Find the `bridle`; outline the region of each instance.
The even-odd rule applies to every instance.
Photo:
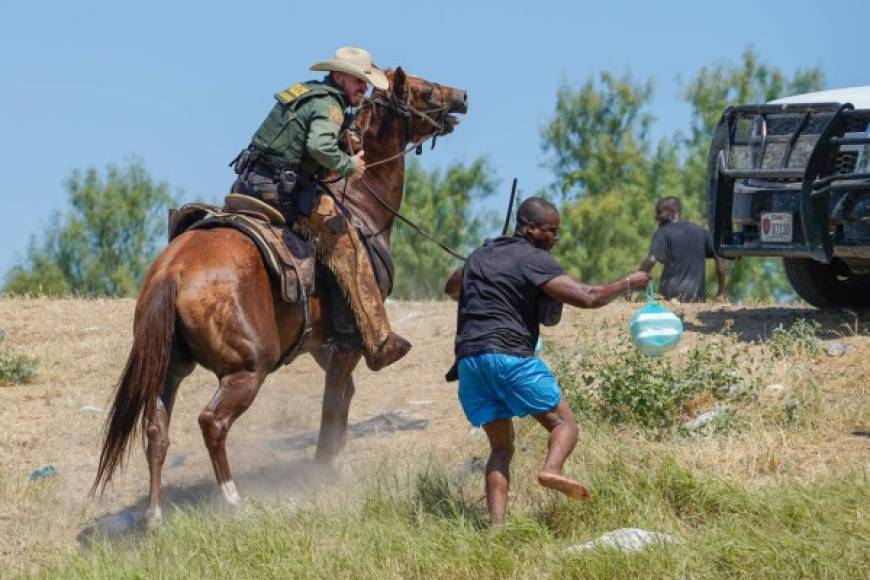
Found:
[[[433,126],[437,131],[431,136],[432,144],[430,149],[434,149],[436,138],[449,132],[447,116],[450,107],[447,103],[435,108],[423,110],[418,109],[411,104],[410,87],[406,87],[405,94],[401,100],[391,91],[387,93],[380,92],[365,99],[356,112],[348,129],[358,135],[361,149],[364,149],[364,130],[354,124],[366,107],[372,109],[372,114],[376,113],[378,107],[382,107],[395,113],[404,121],[404,136],[398,152],[383,159],[366,164],[366,169],[389,162],[404,156],[414,150],[418,155],[422,154],[422,144],[426,139],[414,143],[411,138],[412,119],[415,117]],[[377,202],[392,215],[402,221],[423,237],[432,241],[453,257],[465,261],[465,257],[436,238],[407,218],[389,204],[373,189],[365,181],[365,176],[358,181]],[[429,83],[430,95],[436,87],[440,89],[440,85]],[[344,186],[345,193],[348,183],[346,179]],[[380,234],[382,232],[374,232],[371,236]]]
[[[415,149],[419,156],[422,152],[422,144],[425,139],[420,142],[412,142],[411,135],[412,119],[415,117],[431,125],[437,131],[431,136],[432,144],[430,149],[434,149],[437,137],[449,132],[447,117],[450,105],[445,103],[438,107],[422,110],[418,109],[411,104],[410,87],[406,87],[405,94],[401,99],[396,96],[394,92],[380,92],[365,99],[358,109],[349,128],[359,136],[361,148],[364,149],[364,132],[355,124],[356,120],[365,109],[370,108],[374,114],[379,106],[396,113],[402,120],[404,127],[404,134],[403,141],[398,152],[386,158],[366,164],[367,168],[383,164],[404,156]],[[429,89],[430,94],[441,87],[436,83],[429,83]]]

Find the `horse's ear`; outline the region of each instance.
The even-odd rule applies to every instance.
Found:
[[[396,96],[400,98],[404,96],[406,77],[406,75],[404,71],[401,67],[397,67],[394,72],[392,80],[392,88],[393,92]]]

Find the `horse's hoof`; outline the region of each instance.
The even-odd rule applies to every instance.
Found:
[[[240,495],[233,480],[229,480],[222,483],[220,487],[223,499],[227,507],[234,509],[239,507],[243,503]]]
[[[232,515],[237,514],[242,508],[244,503],[237,489],[233,480],[229,480],[219,485],[219,493],[212,497],[214,500],[213,505],[216,512]]]
[[[163,522],[162,513],[159,507],[153,511],[149,509],[146,513],[145,520],[145,527],[147,531],[151,531],[159,529],[163,526]]]

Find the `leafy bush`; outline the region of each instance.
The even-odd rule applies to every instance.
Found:
[[[0,385],[9,384],[21,384],[29,382],[32,377],[36,374],[37,362],[35,359],[22,355],[16,355],[0,353]]]
[[[0,328],[0,385],[19,384],[27,383],[36,374],[37,363],[36,359],[22,355],[16,355],[2,351],[2,342],[5,337],[5,332]]]
[[[732,393],[740,382],[737,371],[737,353],[709,345],[699,345],[689,351],[682,363],[668,357],[647,357],[642,355],[625,340],[621,340],[614,348],[588,349],[584,356],[573,362],[567,356],[557,357],[554,369],[572,407],[590,417],[596,414],[612,423],[633,423],[650,430],[661,431],[670,428],[682,414],[691,400],[703,395],[722,398]]]
[[[817,334],[821,326],[816,320],[799,319],[787,329],[780,325],[774,329],[767,344],[776,358],[802,357],[813,357],[821,351],[821,344]]]
[[[598,371],[599,391],[603,416],[612,422],[634,422],[648,428],[665,428],[670,426],[683,404],[693,393],[692,384],[680,380],[668,359],[647,358],[635,352],[626,354],[626,358],[622,360],[608,360]]]

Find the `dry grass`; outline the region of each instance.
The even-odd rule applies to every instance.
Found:
[[[800,308],[677,305],[672,307],[684,317],[687,330],[682,347],[716,339],[723,349],[741,348],[741,369],[758,384],[754,395],[737,402],[741,429],[710,437],[676,437],[654,442],[631,427],[613,428],[587,423],[584,434],[597,444],[579,447],[569,469],[581,476],[585,465],[604,465],[609,457],[618,456],[628,465],[644,465],[650,457],[669,456],[681,467],[759,489],[790,482],[820,482],[868,467],[870,439],[851,433],[870,431],[870,325],[853,313],[826,313]],[[1,299],[0,326],[6,333],[5,344],[12,352],[38,358],[39,369],[31,384],[0,389],[0,556],[0,572],[41,567],[78,548],[76,536],[98,516],[123,509],[141,509],[148,477],[140,448],[133,449],[129,468],[99,503],[85,497],[95,472],[103,415],[79,411],[84,404],[105,408],[129,349],[133,300],[75,300]],[[354,502],[353,488],[387,457],[392,467],[406,465],[397,459],[433,456],[456,469],[473,454],[485,454],[482,442],[468,440],[469,429],[456,402],[454,387],[441,379],[451,359],[455,312],[453,304],[433,302],[392,304],[390,313],[397,329],[416,345],[407,359],[377,376],[361,368],[356,377],[357,395],[351,409],[351,423],[380,412],[401,409],[429,418],[427,431],[352,440],[345,454],[348,476],[326,489],[330,501]],[[269,446],[277,440],[318,426],[323,375],[309,358],[276,373],[263,388],[255,404],[230,432],[230,459],[243,493],[264,497],[308,497],[325,482],[307,471],[311,451],[289,452]],[[181,387],[172,426],[169,460],[184,455],[184,463],[163,473],[168,501],[188,501],[211,489],[212,473],[195,418],[212,394],[216,380],[207,372],[198,369]],[[773,357],[763,343],[778,325],[788,326],[806,317],[819,322],[823,340],[840,339],[854,348],[838,359],[820,353],[810,360]],[[578,336],[602,336],[609,341],[625,330],[636,306],[622,303],[597,311],[568,311],[561,325],[544,331],[547,342],[562,348],[573,349]],[[552,504],[552,497],[535,485],[531,475],[542,454],[540,437],[529,434],[520,446],[512,504],[513,513],[536,512]],[[28,482],[29,471],[51,462],[58,468],[58,476],[40,483]],[[793,399],[801,402],[790,419],[785,409]],[[775,382],[786,386],[780,393],[764,389]],[[395,476],[412,478],[412,467]],[[700,410],[708,401],[696,401]]]
[[[627,429],[619,433],[641,447],[674,453],[684,465],[753,485],[775,481],[784,477],[809,481],[855,468],[865,469],[870,461],[870,439],[853,433],[870,431],[870,314],[864,323],[855,312],[828,313],[810,309],[762,306],[755,309],[727,306],[670,305],[684,320],[686,332],[678,350],[668,355],[679,360],[692,348],[703,343],[722,351],[739,353],[738,373],[747,392],[729,405],[737,407],[741,427],[735,432],[707,438],[675,438],[660,442],[648,441]],[[606,317],[601,316],[607,310],[576,314],[573,325],[561,324],[554,338],[559,347],[570,352],[583,352],[582,343],[612,344],[624,336],[633,307],[620,305],[611,309]],[[775,356],[768,343],[774,329],[781,326],[787,329],[800,320],[818,321],[821,351],[812,357],[803,357],[800,352],[782,358]],[[845,343],[851,350],[841,357],[828,357],[824,348],[834,340]],[[714,403],[707,394],[688,405],[700,412]],[[790,417],[786,408],[796,404],[796,412]],[[766,387],[778,384],[785,388],[777,391]]]
[[[0,389],[0,500],[0,571],[43,564],[65,548],[77,548],[76,536],[97,517],[124,509],[140,509],[147,487],[147,470],[141,448],[134,445],[127,470],[99,502],[91,502],[86,496],[96,470],[104,413],[81,412],[80,408],[89,404],[107,410],[114,384],[124,364],[130,344],[134,300],[80,300],[0,299],[0,328],[7,334],[3,344],[12,352],[38,358],[38,371],[30,384]],[[398,330],[410,338],[416,347],[392,372],[376,375],[363,367],[355,374],[357,393],[351,411],[351,422],[360,421],[380,412],[401,409],[430,418],[430,427],[425,433],[402,436],[411,444],[439,447],[450,432],[467,432],[462,415],[442,377],[451,360],[450,345],[455,315],[442,303],[391,304],[390,313]],[[293,495],[298,463],[314,451],[289,452],[269,446],[277,440],[318,427],[324,374],[308,356],[272,375],[264,385],[254,405],[232,428],[228,445],[232,467],[243,492],[257,486],[268,466],[271,480],[291,481],[287,494]],[[182,383],[174,412],[168,461],[184,455],[183,465],[163,471],[168,501],[185,501],[212,488],[213,475],[196,418],[213,394],[217,382],[212,374],[199,368]],[[361,456],[389,449],[392,442],[379,437],[352,441],[348,450]],[[31,471],[46,464],[56,465],[59,475],[38,485],[27,481]],[[268,498],[275,487],[265,486],[260,492]]]

